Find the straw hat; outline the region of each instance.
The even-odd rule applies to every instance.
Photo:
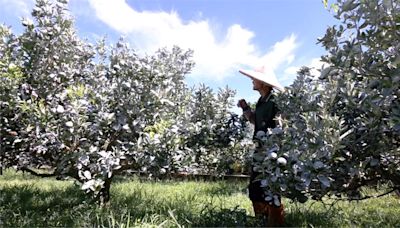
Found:
[[[242,70],[244,69],[239,70],[239,72],[253,79],[257,79],[279,90],[280,91],[284,91],[284,89],[280,84],[272,71],[268,70],[264,67],[265,66],[252,70]]]

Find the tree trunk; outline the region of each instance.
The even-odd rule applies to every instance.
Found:
[[[2,146],[1,145],[3,145],[3,141],[1,136],[0,139],[0,175],[3,175],[3,163],[4,155],[5,151],[4,153]]]
[[[112,179],[112,177],[106,179],[104,184],[104,188],[101,189],[98,196],[98,201],[101,206],[103,206],[107,205],[110,199],[110,190]]]
[[[389,177],[391,177],[391,180],[394,184],[396,186],[399,188],[400,188],[400,176],[395,174],[393,174]]]
[[[398,197],[400,197],[400,176],[398,175],[392,175],[391,178],[391,180],[395,186],[396,189],[395,192]]]

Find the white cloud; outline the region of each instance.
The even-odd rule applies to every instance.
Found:
[[[262,57],[261,61],[268,64],[273,70],[276,70],[281,64],[287,62],[285,63],[290,64],[294,59],[294,53],[293,53],[298,44],[296,42],[296,37],[293,33],[291,36],[287,37],[283,40],[278,42],[273,46],[272,50]]]
[[[318,58],[313,58],[301,66],[291,66],[287,67],[284,71],[284,75],[282,78],[283,81],[287,82],[286,85],[292,82],[295,78],[298,72],[302,66],[306,66],[312,69],[310,70],[311,75],[318,76],[320,75],[320,71],[319,70],[324,66],[322,65],[327,64],[320,61],[322,59]]]
[[[319,70],[323,67],[324,63],[325,65],[327,64],[320,61],[322,59],[318,58],[313,58],[315,59],[312,59],[310,64],[308,65],[311,69],[311,75],[318,76],[320,75],[320,71]]]
[[[3,10],[5,9],[10,12],[13,12],[14,15],[17,15],[22,17],[26,17],[30,15],[30,12],[32,8],[34,5],[34,0],[0,0],[0,4],[3,8]]]
[[[237,71],[238,66],[245,65],[252,67],[268,64],[271,69],[275,70],[284,63],[289,64],[294,60],[294,51],[297,46],[296,38],[293,34],[276,43],[269,52],[262,52],[251,42],[255,35],[252,31],[248,30],[237,24],[234,24],[229,27],[222,41],[218,41],[208,20],[200,20],[184,22],[176,12],[166,12],[144,11],[140,12],[130,7],[125,0],[89,0],[90,5],[94,10],[97,17],[106,24],[117,31],[125,35],[137,49],[150,53],[161,47],[170,47],[173,45],[177,45],[183,48],[194,50],[194,60],[196,63],[192,76],[198,78],[204,78],[221,80]]]
[[[284,72],[285,74],[290,75],[295,75],[300,68],[301,67],[291,66],[287,68],[286,68]]]

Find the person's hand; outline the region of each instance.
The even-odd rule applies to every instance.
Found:
[[[248,104],[247,103],[244,99],[240,99],[238,102],[237,106],[243,109],[244,109],[248,108]]]

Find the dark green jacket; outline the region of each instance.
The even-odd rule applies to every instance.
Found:
[[[268,128],[274,128],[276,127],[276,123],[274,119],[278,111],[278,109],[274,101],[274,98],[272,94],[270,96],[262,97],[260,97],[256,105],[255,114],[255,129],[254,134],[255,136],[257,132],[261,130],[265,132],[266,132]]]

